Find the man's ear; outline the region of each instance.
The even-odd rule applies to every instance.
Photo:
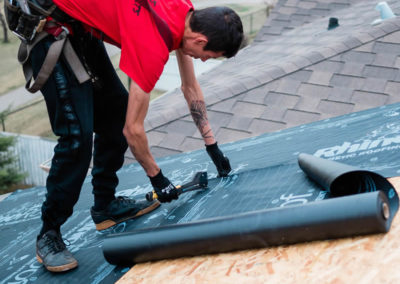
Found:
[[[197,44],[202,46],[206,46],[208,42],[208,41],[207,37],[203,35],[200,35],[196,37],[195,42]]]

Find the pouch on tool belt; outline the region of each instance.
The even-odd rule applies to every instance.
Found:
[[[46,21],[45,16],[43,15],[26,13],[24,10],[28,9],[29,12],[28,0],[26,3],[26,7],[22,8],[17,0],[4,0],[4,8],[6,20],[8,26],[10,30],[14,32],[20,39],[28,43],[32,42],[36,34],[41,31]]]

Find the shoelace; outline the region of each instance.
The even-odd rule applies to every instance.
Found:
[[[46,235],[45,242],[46,245],[55,253],[62,251],[66,248],[66,246],[62,239],[58,236],[52,236]]]
[[[123,204],[126,205],[134,204],[136,201],[133,199],[129,199],[128,197],[122,196],[118,196],[116,199],[117,203]]]

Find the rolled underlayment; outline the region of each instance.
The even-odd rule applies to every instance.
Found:
[[[298,205],[268,209],[227,217],[215,218],[183,224],[178,224],[111,235],[104,240],[103,251],[106,260],[112,264],[121,265],[131,265],[142,262],[164,259],[257,248],[317,240],[331,239],[352,236],[387,232],[398,209],[399,203],[398,195],[391,184],[383,177],[375,173],[340,163],[315,157],[307,154],[300,154],[298,160],[300,168],[324,189],[329,190],[334,198]]]

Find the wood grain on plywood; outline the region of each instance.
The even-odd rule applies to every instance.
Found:
[[[116,284],[139,283],[308,283],[330,283],[334,284],[347,283],[399,283],[400,279],[400,223],[399,216],[396,216],[388,233],[369,236],[356,237],[336,240],[318,241],[293,245],[220,254],[144,263],[136,265],[130,269]],[[388,179],[399,192],[400,184],[400,177]]]

